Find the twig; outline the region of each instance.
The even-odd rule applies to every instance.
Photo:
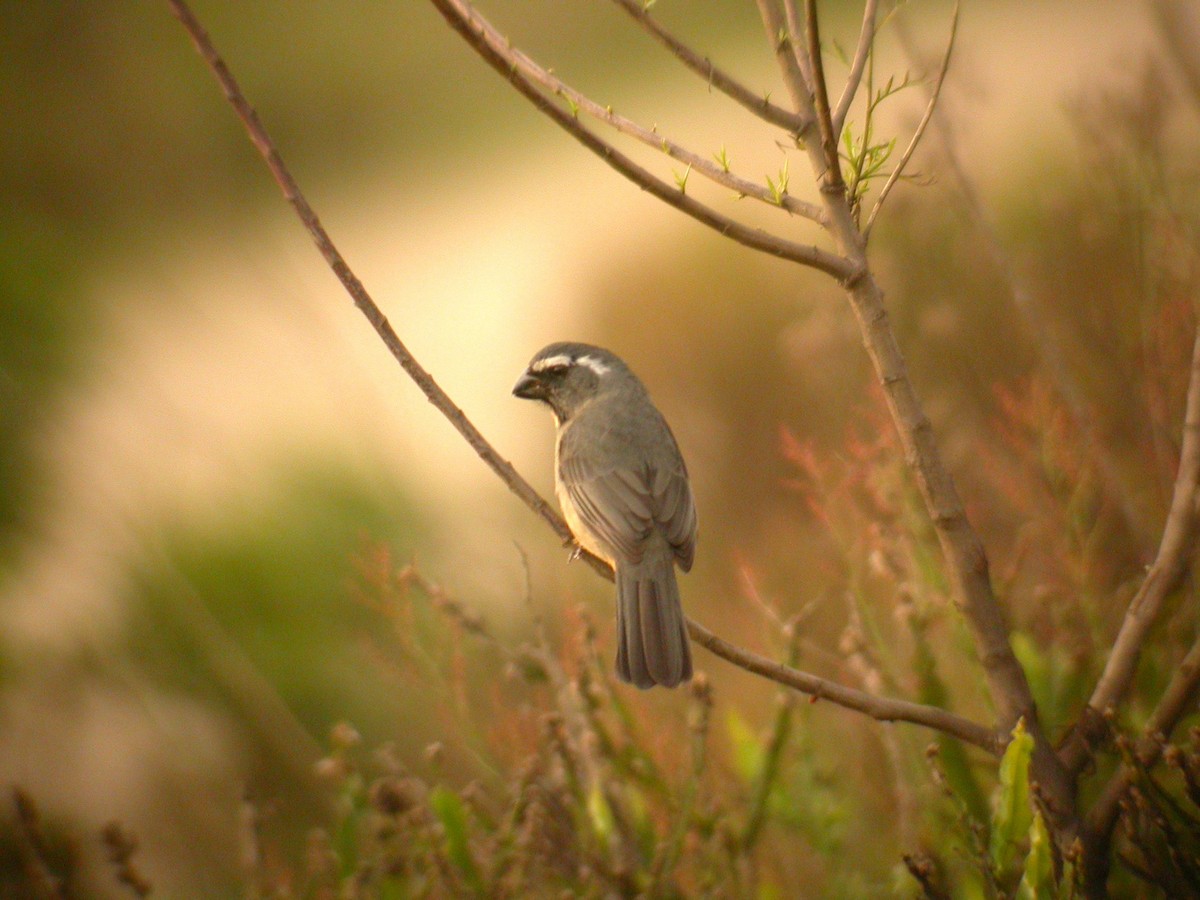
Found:
[[[816,0],[805,0],[805,30],[809,64],[811,68],[811,82],[814,106],[818,123],[826,166],[822,181],[822,190],[835,194],[844,194],[845,186],[841,172],[838,148],[838,133],[834,128],[825,78],[816,5]]]
[[[816,122],[807,74],[801,66],[800,60],[804,53],[793,49],[794,42],[785,21],[780,14],[776,0],[757,0],[757,5],[793,105],[806,126],[797,133],[797,139],[804,139],[807,133]]]
[[[773,104],[763,96],[754,93],[719,68],[707,58],[700,55],[670,33],[650,15],[648,10],[639,0],[612,0],[618,5],[692,71],[704,78],[706,82],[721,91],[748,110],[770,123],[785,128],[794,136],[804,130],[806,122],[795,113]]]
[[[876,23],[878,0],[866,0],[862,25],[856,49],[842,94],[832,115],[833,129],[835,136],[840,136],[850,108],[858,91],[867,60],[873,51]]]
[[[1130,603],[1104,669],[1085,710],[1061,753],[1065,763],[1072,771],[1078,771],[1090,756],[1089,748],[1103,732],[1103,718],[1106,710],[1120,702],[1132,684],[1141,648],[1167,597],[1186,573],[1197,536],[1197,489],[1200,482],[1200,328],[1198,324],[1193,350],[1178,469],[1169,509],[1157,555],[1142,584]]]
[[[168,4],[188,33],[197,49],[219,82],[225,94],[288,201],[292,205],[322,254],[357,306],[370,323],[394,357],[435,407],[446,417],[472,448],[516,495],[548,524],[565,543],[574,540],[566,523],[491,445],[404,345],[380,309],[339,252],[284,163],[278,151],[203,27],[183,0],[167,0]],[[584,557],[593,566],[605,564],[586,553]]]
[[[1147,768],[1154,765],[1162,754],[1164,742],[1168,739],[1180,719],[1189,712],[1200,686],[1200,639],[1197,638],[1173,675],[1157,706],[1144,727],[1143,734],[1134,752],[1138,762]],[[1119,803],[1137,776],[1135,768],[1125,763],[1112,778],[1087,816],[1087,831],[1094,845],[1099,844],[1106,848],[1119,813]]]
[[[872,227],[878,214],[891,191],[902,175],[904,170],[921,140],[933,116],[950,63],[957,33],[960,9],[960,3],[956,0],[947,45],[935,83],[923,115],[910,141],[896,166],[890,174],[873,206],[862,231],[864,238],[868,238]]]
[[[618,172],[648,192],[720,233],[746,246],[820,270],[840,280],[850,278],[855,271],[841,256],[811,245],[801,245],[740,223],[695,200],[684,192],[654,176],[581,125],[575,117],[560,107],[516,69],[516,60],[508,46],[492,46],[479,28],[480,17],[465,0],[430,0],[451,25],[483,59],[505,78],[541,112],[551,119]]]
[[[712,181],[736,192],[820,223],[824,221],[824,213],[818,205],[791,197],[770,192],[763,186],[736,175],[710,160],[627,118],[613,112],[612,108],[593,101],[539,65],[520,50],[512,47],[499,31],[464,0],[455,4],[490,49],[510,60],[513,66],[530,80],[555,95],[565,98],[572,106],[651,147],[657,149],[682,162]]]
[[[693,640],[713,653],[741,668],[795,689],[816,699],[824,699],[843,707],[861,712],[879,721],[902,721],[921,725],[943,732],[995,755],[1000,753],[1005,742],[1005,736],[974,722],[939,708],[870,694],[782,664],[729,643],[693,620],[688,620],[688,631]]]

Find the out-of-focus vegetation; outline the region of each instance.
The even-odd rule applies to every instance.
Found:
[[[687,692],[638,694],[612,683],[609,586],[571,567],[535,526],[496,535],[511,561],[481,598],[441,586],[482,564],[456,543],[437,503],[419,507],[406,460],[386,470],[282,458],[294,435],[262,438],[273,477],[213,498],[220,515],[113,510],[112,577],[83,637],[64,646],[47,639],[72,612],[49,604],[34,627],[20,595],[55,523],[94,496],[53,497],[68,409],[93,397],[109,314],[99,287],[125,268],[150,271],[151,297],[117,301],[133,308],[206,302],[173,295],[163,260],[192,255],[201,235],[254,231],[284,217],[280,199],[165,7],[54,3],[0,9],[0,190],[0,591],[13,626],[0,644],[0,783],[23,790],[2,816],[0,897],[61,890],[68,896],[610,896],[1071,896],[1073,860],[1055,871],[1025,773],[1029,746],[1018,738],[1000,763],[952,740],[794,697],[698,652],[702,676]],[[960,158],[966,172],[985,181],[993,236],[971,217],[936,139],[918,160],[930,182],[903,186],[877,226],[872,249],[908,361],[978,529],[1048,731],[1057,739],[1079,711],[1158,540],[1173,477],[1200,278],[1196,166],[1200,112],[1162,63],[1093,58],[1069,101],[1071,140]],[[697,571],[682,583],[689,611],[727,639],[856,686],[992,718],[971,645],[948,598],[938,549],[836,287],[672,221],[667,240],[627,240],[578,261],[562,291],[583,296],[589,338],[616,347],[633,363],[676,425],[700,493],[702,532]],[[265,4],[196,5],[318,207],[344,183],[381,168],[397,181],[432,180],[422,198],[471,188],[539,144],[565,145],[465,53],[424,5]],[[1184,585],[1145,649],[1133,700],[1113,725],[1128,737],[1083,777],[1087,801],[1124,760],[1136,769],[1110,883],[1118,897],[1194,890],[1200,745],[1192,713],[1159,764],[1143,766],[1131,744],[1197,631],[1193,585]],[[488,8],[522,46],[651,115],[675,84],[671,62],[596,5],[505,3]],[[747,4],[682,12],[661,1],[656,9],[721,54],[741,58],[762,36]],[[493,354],[498,405],[530,348],[454,347],[450,357]],[[565,179],[546,171],[539,191],[608,192],[610,173],[596,165]],[[951,85],[941,114],[964,132],[982,100]],[[1044,33],[1086,24],[1055,6]],[[525,209],[483,210],[504,234]],[[559,328],[556,294],[529,318]],[[971,36],[958,51],[971,83]],[[219,380],[220,361],[191,376]],[[478,505],[475,520],[508,522]]]

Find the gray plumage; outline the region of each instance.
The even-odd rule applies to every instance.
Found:
[[[566,519],[580,545],[614,565],[617,588],[617,675],[642,689],[658,684],[673,687],[692,678],[692,660],[674,567],[690,570],[694,556],[698,520],[686,468],[671,430],[654,405],[643,385],[618,357],[599,347],[577,343],[555,343],[536,353],[512,393],[549,404],[557,421],[555,488]]]

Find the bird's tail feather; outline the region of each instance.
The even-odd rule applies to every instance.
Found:
[[[659,685],[673,687],[692,678],[692,662],[688,637],[672,560],[666,559],[644,559],[640,564],[617,566],[617,649],[616,670],[622,680],[643,689]]]

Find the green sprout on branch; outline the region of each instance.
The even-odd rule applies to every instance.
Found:
[[[767,174],[766,179],[767,185],[771,195],[772,202],[781,207],[787,194],[789,179],[788,161],[785,157],[784,165],[778,174],[778,180],[773,179]]]
[[[692,169],[691,165],[689,164],[681,176],[677,171],[674,173],[675,183],[681,194],[686,194],[687,181]]]

